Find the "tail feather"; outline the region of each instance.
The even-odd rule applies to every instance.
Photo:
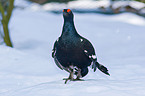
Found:
[[[94,62],[92,66],[92,67],[94,70],[95,73],[97,67],[101,72],[103,72],[105,74],[110,76],[110,75],[107,68],[101,64],[97,63],[99,62]]]

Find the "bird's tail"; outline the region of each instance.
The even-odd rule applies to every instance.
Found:
[[[93,68],[95,73],[96,69],[97,68],[102,72],[105,74],[110,76],[110,75],[107,68],[101,64],[100,65],[97,61],[93,63],[92,68],[92,70]]]

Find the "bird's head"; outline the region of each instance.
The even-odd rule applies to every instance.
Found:
[[[72,11],[69,9],[63,9],[63,14],[64,20],[73,20],[73,16],[74,18]]]

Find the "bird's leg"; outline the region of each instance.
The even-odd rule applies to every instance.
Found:
[[[77,80],[79,80],[81,77],[81,70],[82,69],[78,68],[78,73],[76,79]]]
[[[69,66],[68,72],[70,73],[70,74],[68,78],[64,78],[63,80],[65,80],[65,84],[66,84],[68,80],[73,81],[74,80],[73,75],[74,77],[74,68],[73,65]]]
[[[76,81],[83,81],[83,80],[79,78],[83,77],[81,75],[81,70],[82,69],[78,68],[78,71],[76,79],[73,80]]]

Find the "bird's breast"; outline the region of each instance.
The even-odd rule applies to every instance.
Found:
[[[91,62],[87,56],[85,54],[82,48],[81,42],[80,39],[76,40],[78,39],[66,40],[68,39],[64,40],[64,41],[62,40],[58,41],[58,43],[56,51],[56,56],[58,60],[62,65],[63,66],[68,66],[69,63],[70,65],[70,63],[75,65],[76,66],[84,67],[89,65]]]

